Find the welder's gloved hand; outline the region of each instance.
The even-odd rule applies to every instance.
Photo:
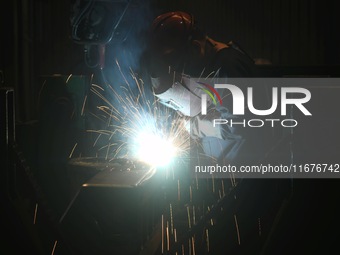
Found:
[[[203,115],[198,115],[194,117],[191,118],[189,123],[187,125],[187,129],[193,139],[200,139],[206,137],[215,137],[221,139],[223,139],[223,130],[219,127],[214,127],[214,119],[222,118],[221,117],[220,112],[213,108],[208,111],[207,115],[201,116]]]
[[[190,135],[193,140],[198,140],[201,147],[206,157],[206,163],[210,165],[221,160],[227,160],[224,162],[235,162],[239,154],[239,153],[245,142],[244,136],[240,133],[238,129],[227,124],[220,125],[218,124],[214,126],[214,119],[218,119],[233,118],[230,114],[226,109],[222,109],[216,110],[214,107],[213,110],[209,111],[207,115],[203,116],[202,115],[198,115],[192,118],[190,122]]]
[[[215,124],[214,121],[216,119],[229,119],[233,117],[226,108],[221,107],[220,109],[216,109],[215,107],[211,107],[208,111],[206,115],[202,116],[201,114],[191,118],[190,123],[187,127],[187,129],[193,139],[200,139],[210,137],[212,137],[224,140],[228,139],[241,139],[242,135],[238,132],[236,128],[226,124]]]

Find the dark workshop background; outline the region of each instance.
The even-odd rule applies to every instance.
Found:
[[[340,77],[340,40],[339,34],[340,14],[340,2],[328,0],[215,0],[151,0],[145,2],[149,11],[145,13],[145,29],[153,17],[165,11],[183,10],[192,12],[200,25],[204,27],[212,38],[224,41],[236,40],[257,63],[264,76],[279,77],[289,75]],[[68,75],[73,74],[89,74],[92,70],[84,66],[83,45],[77,44],[71,39],[71,30],[70,15],[73,1],[69,0],[1,0],[0,31],[1,35],[0,46],[0,86],[14,88],[15,98],[15,118],[19,128],[38,119],[37,98],[41,84],[41,77],[56,74]],[[279,254],[279,248],[291,255],[295,245],[299,246],[299,252],[306,248],[310,255],[314,249],[319,252],[330,247],[337,248],[335,244],[337,235],[332,232],[335,228],[334,215],[340,186],[337,180],[327,182],[322,180],[299,181],[303,184],[297,186],[297,197],[293,207],[289,209],[289,219],[271,245],[274,254]],[[16,223],[25,221],[18,212],[21,206],[3,210],[0,216],[7,223],[3,235],[13,239],[0,246],[10,248],[13,242],[18,245],[22,244],[27,250],[31,250],[30,240],[33,239],[32,243],[39,243],[34,237],[28,237],[32,230],[24,224]],[[17,140],[29,153],[33,137],[27,137],[26,140],[20,140],[20,133]],[[329,134],[332,140],[340,142],[337,134]],[[290,232],[289,224],[296,225],[296,233]],[[317,244],[319,237],[323,237],[321,245]],[[311,239],[306,241],[302,236],[307,235]],[[13,219],[7,218],[9,214],[13,215]],[[285,248],[285,242],[291,239]],[[297,245],[300,240],[303,245]],[[298,219],[305,219],[302,223]],[[18,128],[19,133],[23,129]],[[4,208],[8,205],[4,202]]]
[[[339,34],[338,28],[339,20],[339,1],[296,0],[263,0],[257,1],[245,0],[205,1],[201,0],[191,1],[186,0],[162,1],[151,0],[151,4],[145,1],[155,15],[167,10],[187,10],[192,12],[197,20],[208,32],[214,38],[226,41],[232,40],[236,41],[255,59],[264,59],[270,61],[274,66],[287,67],[319,67],[318,71],[327,65],[332,72],[332,66],[340,65]],[[35,118],[34,101],[37,79],[40,75],[48,75],[57,73],[70,74],[83,62],[83,48],[72,41],[70,36],[71,30],[70,22],[71,0],[52,1],[48,0],[32,0],[22,1],[17,0],[6,2],[2,0],[1,13],[1,25],[0,70],[2,70],[2,81],[16,89],[18,105],[17,110],[17,120],[26,121]],[[151,17],[146,17],[146,23]]]

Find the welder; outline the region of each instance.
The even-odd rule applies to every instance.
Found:
[[[229,119],[235,117],[230,115],[229,107],[231,102],[224,100],[224,105],[217,107],[209,107],[209,112],[204,116],[200,115],[201,103],[200,94],[196,93],[194,85],[188,80],[193,77],[236,78],[243,78],[256,77],[256,67],[252,58],[237,44],[233,42],[224,43],[214,40],[198,26],[192,14],[180,11],[174,11],[159,15],[151,25],[151,37],[149,51],[147,51],[144,64],[147,68],[154,93],[162,103],[173,109],[182,115],[190,118],[190,132],[192,137],[200,140],[205,150],[205,154],[221,159],[226,159],[230,162],[237,160],[238,152],[241,148],[246,149],[243,145],[246,139],[250,140],[255,138],[250,136],[242,129],[238,129],[225,125],[217,134],[212,122],[214,116],[218,116],[222,119]],[[247,155],[251,157],[258,157],[259,149]],[[219,148],[229,148],[227,150]]]
[[[256,67],[253,60],[239,45],[232,41],[227,43],[217,41],[213,39],[204,31],[198,25],[192,14],[181,11],[175,11],[162,14],[155,18],[151,27],[150,44],[142,62],[146,69],[153,92],[160,102],[182,115],[185,120],[190,120],[190,126],[189,130],[191,138],[198,142],[199,148],[203,148],[203,154],[209,158],[214,158],[218,163],[235,165],[240,164],[250,165],[260,160],[265,154],[265,134],[264,129],[250,129],[242,127],[232,127],[225,125],[219,130],[212,128],[212,120],[216,117],[222,119],[236,118],[229,109],[231,103],[223,99],[223,105],[218,106],[210,104],[207,115],[200,114],[201,104],[200,96],[195,89],[195,84],[189,81],[191,77],[236,78],[247,78],[256,77]],[[210,234],[214,236],[215,250],[213,254],[221,254],[218,252],[249,250],[256,253],[256,249],[260,249],[257,231],[261,214],[265,214],[268,209],[268,204],[264,205],[267,198],[262,195],[270,190],[277,184],[273,181],[263,189],[264,182],[259,180],[247,182],[238,193],[240,199],[237,206],[232,209],[234,213],[239,215],[243,220],[242,238],[243,246],[240,246],[236,233],[233,215],[221,214],[215,231]],[[262,199],[262,203],[256,204],[257,199]],[[228,237],[230,241],[229,245],[225,244]],[[270,229],[262,229],[263,234]],[[190,148],[192,152],[197,149]]]

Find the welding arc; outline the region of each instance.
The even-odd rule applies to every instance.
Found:
[[[219,101],[220,105],[222,105],[222,100],[219,94],[216,90],[215,88],[208,84],[206,84],[202,82],[197,82],[200,84],[208,88],[209,89],[215,94]],[[206,89],[202,88],[199,89],[201,89],[207,93],[212,99],[213,100],[215,105],[217,104],[216,100],[210,91]]]

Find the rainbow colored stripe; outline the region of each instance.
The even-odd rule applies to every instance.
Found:
[[[201,82],[196,82],[198,83],[204,86],[205,87],[200,87],[198,88],[202,90],[207,94],[208,94],[213,101],[214,105],[217,105],[217,101],[215,97],[214,96],[215,94],[217,98],[219,103],[220,103],[221,106],[222,104],[222,100],[219,94],[214,87],[208,84]]]

